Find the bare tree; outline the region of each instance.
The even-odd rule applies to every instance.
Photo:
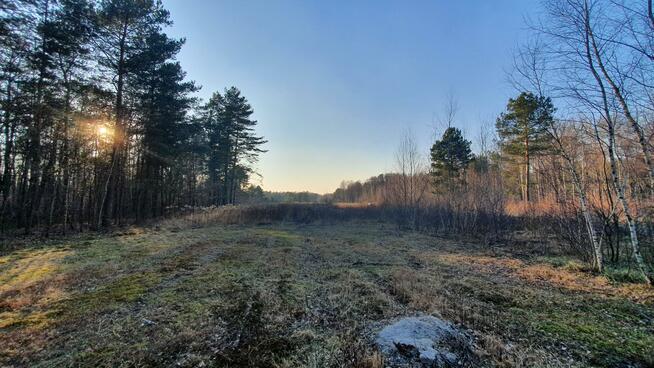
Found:
[[[429,181],[427,171],[428,166],[424,155],[420,153],[413,135],[410,130],[404,132],[399,145],[395,153],[395,164],[397,173],[395,180],[391,188],[392,201],[402,209],[403,222],[405,221],[417,227],[418,212],[427,192]]]
[[[548,54],[559,64],[557,69],[559,76],[557,91],[570,100],[570,105],[581,111],[586,108],[586,116],[600,116],[589,120],[597,132],[599,124],[606,128],[607,154],[610,169],[612,185],[620,202],[629,231],[632,251],[636,264],[648,282],[647,269],[640,251],[640,245],[638,237],[638,224],[632,207],[627,199],[627,190],[624,180],[624,174],[620,169],[620,161],[617,142],[619,126],[619,114],[629,123],[641,142],[638,124],[631,113],[621,88],[612,76],[605,60],[609,43],[600,41],[596,35],[597,29],[607,30],[600,2],[589,0],[552,0],[545,3],[548,17],[546,23],[535,27],[538,32],[549,39]],[[647,144],[641,145],[651,180],[652,175]]]
[[[443,104],[443,109],[441,114],[434,113],[434,117],[432,122],[433,126],[433,131],[434,139],[436,139],[448,128],[452,127],[455,123],[457,114],[459,110],[459,104],[457,99],[453,91],[449,91],[446,96],[446,100]]]
[[[544,51],[545,47],[540,38],[536,38],[534,41],[526,43],[517,49],[514,53],[512,63],[512,67],[507,73],[507,80],[517,92],[531,91],[535,93],[539,96],[543,96],[547,95],[545,83],[547,70],[547,61],[544,55]]]
[[[581,176],[577,168],[576,155],[572,152],[575,147],[565,144],[565,136],[570,135],[579,136],[572,121],[555,120],[545,128],[554,146],[555,152],[562,158],[569,173],[576,193],[590,243],[593,256],[593,266],[597,272],[602,272],[603,267],[601,239],[598,238],[594,223],[586,189]],[[544,53],[546,48],[538,37],[534,42],[528,43],[518,50],[513,61],[513,71],[508,74],[508,80],[518,91],[535,90],[540,96],[544,96],[546,88],[545,83],[547,68],[547,60]]]
[[[609,86],[625,118],[632,128],[637,138],[643,153],[644,161],[648,169],[650,189],[650,194],[654,193],[654,168],[651,157],[651,151],[643,130],[633,113],[624,91],[624,85],[620,85],[618,81],[625,81],[633,79],[630,74],[634,64],[621,62],[619,55],[620,51],[612,48],[613,45],[626,45],[627,43],[620,40],[614,35],[607,35],[597,34],[597,29],[603,30],[606,26],[600,17],[593,17],[593,22],[591,22],[591,8],[594,4],[584,1],[585,28],[587,35],[589,50],[594,58],[597,66],[597,71]],[[609,69],[607,62],[610,57],[612,60],[612,73]],[[611,33],[619,34],[615,31]]]
[[[568,127],[559,121],[552,124],[548,127],[548,132],[554,144],[558,154],[564,159],[568,169],[579,200],[580,209],[582,213],[592,248],[593,258],[593,265],[596,271],[602,272],[603,268],[602,251],[602,244],[601,239],[598,239],[594,224],[586,190],[582,179],[577,169],[577,164],[574,155],[569,152],[575,148],[571,148],[565,144],[566,127],[574,129],[574,125]],[[572,134],[578,135],[577,131]]]

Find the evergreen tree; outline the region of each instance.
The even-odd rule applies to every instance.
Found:
[[[129,149],[129,117],[135,115],[130,113],[127,102],[134,87],[132,83],[135,76],[148,71],[151,67],[141,56],[148,43],[142,41],[171,23],[168,12],[163,8],[160,0],[103,0],[98,11],[98,29],[95,42],[99,65],[103,67],[106,80],[115,93],[113,108],[113,144],[110,161],[107,166],[107,176],[105,180],[103,193],[99,199],[98,226],[105,225],[112,217],[117,223],[122,218],[129,203],[127,183],[127,157]]]
[[[250,118],[254,110],[236,87],[225,89],[224,96],[216,92],[204,108],[204,123],[209,135],[210,155],[208,168],[209,172],[210,184],[215,191],[214,196],[215,204],[230,204],[235,202],[236,194],[247,181],[252,171],[251,164],[255,163],[259,154],[265,151],[259,147],[267,142],[262,138],[256,135],[254,131],[257,121]]]
[[[9,211],[13,217],[14,205],[16,201],[15,195],[16,183],[16,155],[23,130],[30,122],[30,97],[23,89],[30,74],[28,64],[30,50],[33,46],[31,41],[34,37],[35,4],[28,0],[11,2],[2,2],[0,10],[0,94],[2,98],[0,118],[2,122],[4,144],[2,158],[2,217],[7,216]]]
[[[227,140],[224,136],[225,131],[222,127],[220,121],[224,111],[224,101],[222,96],[219,92],[215,92],[203,107],[200,119],[207,133],[208,139],[208,157],[207,161],[208,181],[207,185],[211,204],[216,205],[221,204],[222,183],[224,182],[225,175],[222,171],[223,167],[221,163],[227,159],[224,148]]]
[[[431,174],[434,178],[435,184],[440,185],[444,183],[450,184],[459,179],[472,160],[473,156],[470,147],[472,143],[464,138],[461,131],[457,128],[449,127],[445,131],[441,139],[436,141],[431,148]]]
[[[521,175],[522,197],[525,202],[530,201],[530,192],[531,182],[530,178],[531,162],[534,155],[541,154],[549,148],[549,138],[546,129],[552,122],[553,118],[554,108],[550,98],[535,95],[529,92],[523,92],[517,98],[509,100],[506,112],[501,114],[496,123],[496,127],[500,140],[502,151],[507,154],[522,160],[523,170]]]
[[[187,150],[185,144],[191,131],[185,128],[190,122],[186,115],[194,100],[189,94],[198,90],[194,83],[184,81],[185,75],[178,62],[170,61],[181,49],[184,41],[171,39],[161,32],[153,32],[144,40],[145,44],[141,47],[143,51],[132,59],[133,63],[146,66],[141,73],[135,75],[133,85],[141,116],[135,123],[136,131],[141,135],[141,163],[138,168],[137,175],[138,184],[137,219],[163,215],[163,204],[168,202],[163,198],[172,187],[166,184],[166,180],[174,180],[175,174],[174,166],[183,164],[177,160]]]
[[[241,185],[247,183],[249,176],[252,172],[251,164],[255,163],[258,159],[258,155],[264,151],[259,147],[267,142],[263,138],[256,135],[254,129],[258,122],[250,118],[254,111],[246,99],[236,87],[231,87],[225,91],[225,104],[224,115],[222,121],[222,127],[229,138],[228,149],[227,171],[227,184],[226,182],[228,203],[235,203],[235,196]]]
[[[230,203],[253,197],[244,193],[264,140],[253,132],[257,122],[251,118],[252,108],[236,88],[227,89],[223,95],[217,94],[201,109],[196,110],[196,99],[191,96],[199,87],[185,79],[185,72],[175,59],[184,42],[167,36],[164,28],[172,23],[160,0],[13,0],[0,5],[0,227],[43,228],[47,233],[52,225],[61,224],[64,231],[156,217],[180,207]]]
[[[57,77],[54,64],[54,40],[53,13],[54,9],[53,2],[46,0],[34,1],[33,16],[36,25],[35,30],[27,39],[30,44],[30,51],[27,56],[27,77],[23,82],[22,90],[29,98],[29,115],[25,125],[25,132],[22,149],[26,152],[19,185],[19,205],[17,208],[20,224],[29,230],[40,209],[41,200],[47,183],[46,179],[51,177],[50,169],[54,166],[55,144],[46,134],[54,127],[58,104],[57,85]],[[50,152],[49,158],[44,156]]]

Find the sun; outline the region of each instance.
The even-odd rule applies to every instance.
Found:
[[[112,131],[110,129],[103,125],[102,125],[97,128],[97,132],[100,137],[107,137],[111,135],[112,133]]]

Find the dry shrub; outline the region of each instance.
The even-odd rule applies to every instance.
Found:
[[[346,206],[327,204],[286,203],[282,204],[235,206],[230,206],[199,208],[191,210],[186,214],[160,222],[160,226],[172,229],[181,229],[191,227],[198,227],[215,224],[267,224],[277,222],[286,222],[301,223],[347,221],[356,219],[369,220],[375,220],[382,219],[384,215],[382,208],[373,206]]]
[[[315,223],[335,223],[354,220],[392,222],[402,229],[415,230],[432,234],[473,240],[485,246],[498,244],[512,249],[514,253],[527,256],[540,255],[569,255],[587,262],[591,262],[591,247],[582,215],[574,202],[559,203],[550,197],[536,203],[507,202],[500,181],[490,173],[487,178],[477,174],[468,176],[466,184],[454,187],[442,194],[429,195],[418,204],[404,204],[388,200],[378,204],[356,205],[304,203],[292,203],[257,205],[212,207],[188,209],[185,214],[161,221],[158,226],[174,231],[217,224],[259,225],[280,222],[288,222],[304,224]],[[654,249],[649,240],[654,232],[654,227],[642,226],[649,233],[643,234],[642,251],[648,263],[654,258]],[[612,239],[606,239],[607,248],[613,253]],[[617,251],[623,257],[630,257],[629,250]],[[598,232],[602,227],[601,221],[596,218]],[[623,233],[625,229],[618,228],[616,237]],[[628,241],[623,241],[623,248]]]

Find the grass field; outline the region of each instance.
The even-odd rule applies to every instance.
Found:
[[[134,228],[119,234],[90,236],[30,244],[0,256],[0,366],[31,367],[223,366],[296,367],[382,367],[383,359],[370,342],[377,328],[399,316],[429,313],[459,324],[475,337],[475,351],[488,366],[643,366],[654,366],[654,291],[643,284],[620,284],[580,271],[576,263],[568,260],[518,256],[506,246],[491,248],[409,232],[400,232],[393,225],[376,222],[357,221],[325,224],[214,225],[187,227]]]

